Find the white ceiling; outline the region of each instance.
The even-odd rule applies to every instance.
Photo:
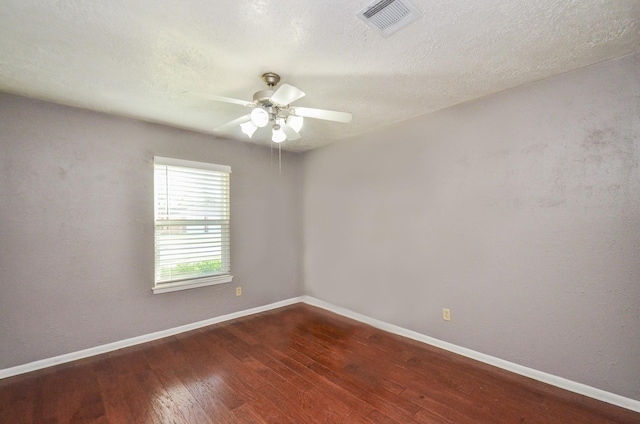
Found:
[[[267,70],[280,74],[283,82],[299,87],[308,94],[295,105],[352,112],[353,122],[345,124],[306,119],[301,140],[284,143],[283,148],[301,152],[483,96],[605,60],[640,51],[640,0],[412,0],[423,16],[386,40],[355,16],[371,0],[135,0],[0,0],[0,91],[211,133],[213,129],[249,111],[241,106],[214,102],[195,94],[199,92],[250,100],[254,92],[266,88],[260,77]],[[248,141],[239,130],[230,137]]]

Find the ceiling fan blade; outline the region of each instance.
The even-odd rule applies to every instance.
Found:
[[[270,99],[271,102],[280,105],[288,105],[293,102],[305,96],[305,93],[293,86],[286,84],[282,84],[273,94]]]
[[[300,116],[304,117],[320,119],[345,123],[351,122],[352,118],[352,114],[347,112],[343,112],[319,109],[302,107],[295,107],[290,110],[290,113],[296,116]]]
[[[214,131],[219,132],[225,132],[230,130],[239,125],[249,121],[251,119],[251,115],[247,113],[247,115],[242,116],[218,127],[214,129]]]
[[[292,141],[297,140],[301,138],[300,134],[297,132],[291,127],[285,124],[285,125],[281,126],[287,138],[287,141]]]
[[[254,107],[256,102],[249,102],[249,101],[232,98],[221,96],[214,95],[203,93],[193,93],[202,97],[216,101],[235,104],[241,105],[247,107]]]

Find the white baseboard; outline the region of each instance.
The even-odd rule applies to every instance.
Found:
[[[640,413],[640,401],[628,398],[583,384],[514,363],[453,344],[430,337],[401,327],[378,320],[309,296],[302,296],[303,302],[367,324],[384,331],[422,342],[490,365],[576,393]]]
[[[17,366],[0,370],[0,379],[6,378],[25,373],[101,354],[140,344],[200,328],[226,321],[282,307],[301,302],[303,297],[296,297],[266,305],[245,310],[165,330],[160,331],[82,350]]]
[[[318,307],[372,326],[379,329],[428,344],[491,365],[573,392],[634,411],[640,412],[640,401],[635,400],[520,365],[446,342],[391,324],[378,320],[309,296],[301,296],[197,322],[119,341],[83,350],[0,370],[0,379],[6,378],[25,373],[117,350],[174,335],[230,320],[259,313],[302,302]]]

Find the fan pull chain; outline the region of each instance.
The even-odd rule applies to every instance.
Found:
[[[281,174],[281,143],[279,143],[278,146],[279,162],[279,174]]]

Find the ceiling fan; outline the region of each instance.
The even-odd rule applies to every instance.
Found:
[[[282,84],[276,89],[281,77],[271,71],[262,75],[262,79],[267,84],[268,89],[256,92],[253,96],[253,101],[247,101],[215,95],[206,95],[213,100],[245,106],[253,109],[250,113],[233,120],[215,129],[216,132],[227,132],[239,126],[244,134],[251,138],[258,128],[272,127],[271,140],[276,143],[280,143],[299,139],[304,118],[312,118],[345,123],[351,122],[352,117],[351,113],[303,107],[290,106],[293,102],[305,96],[304,92],[293,86],[286,84]]]

